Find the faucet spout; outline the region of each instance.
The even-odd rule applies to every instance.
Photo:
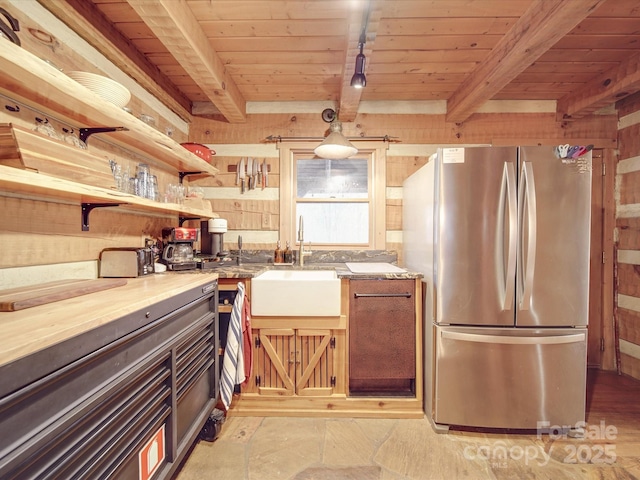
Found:
[[[298,235],[298,241],[302,243],[304,240],[304,230],[303,221],[303,217],[302,214],[299,218]]]
[[[304,265],[304,257],[311,254],[312,252],[304,249],[304,225],[303,216],[299,216],[298,237],[298,241],[300,245],[298,256],[298,262],[301,267],[305,266]]]

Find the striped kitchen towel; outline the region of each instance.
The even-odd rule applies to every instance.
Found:
[[[222,403],[227,411],[230,405],[235,386],[242,383],[245,379],[242,345],[242,315],[244,303],[245,289],[243,283],[238,282],[238,292],[235,298],[232,310],[227,337],[227,342],[224,351],[223,366],[220,384],[220,395]]]

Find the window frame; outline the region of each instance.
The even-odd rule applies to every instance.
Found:
[[[387,144],[383,142],[357,142],[358,156],[367,158],[369,166],[369,240],[368,244],[325,244],[311,245],[314,250],[333,250],[346,249],[369,250],[384,250],[386,246],[386,154]],[[296,160],[301,157],[314,158],[313,148],[317,145],[308,142],[292,143],[279,143],[280,159],[280,218],[279,239],[283,242],[290,240],[292,246],[300,247],[297,238],[296,200],[294,196],[296,177]]]

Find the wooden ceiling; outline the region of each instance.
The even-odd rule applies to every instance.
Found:
[[[447,100],[447,121],[463,122],[488,100],[556,100],[558,119],[578,119],[640,90],[640,3],[636,0],[161,0],[159,0],[39,0],[180,115],[217,114],[233,124],[246,120],[246,102],[334,101],[342,121],[354,120],[360,101],[400,101]],[[367,16],[365,44],[367,86],[363,90],[350,87],[359,41]]]

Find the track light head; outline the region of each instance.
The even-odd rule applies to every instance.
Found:
[[[365,55],[363,53],[363,49],[364,43],[359,44],[360,49],[360,53],[356,57],[355,68],[355,72],[352,77],[350,85],[355,88],[362,88],[366,86],[366,77],[364,71],[365,71],[366,59]]]

